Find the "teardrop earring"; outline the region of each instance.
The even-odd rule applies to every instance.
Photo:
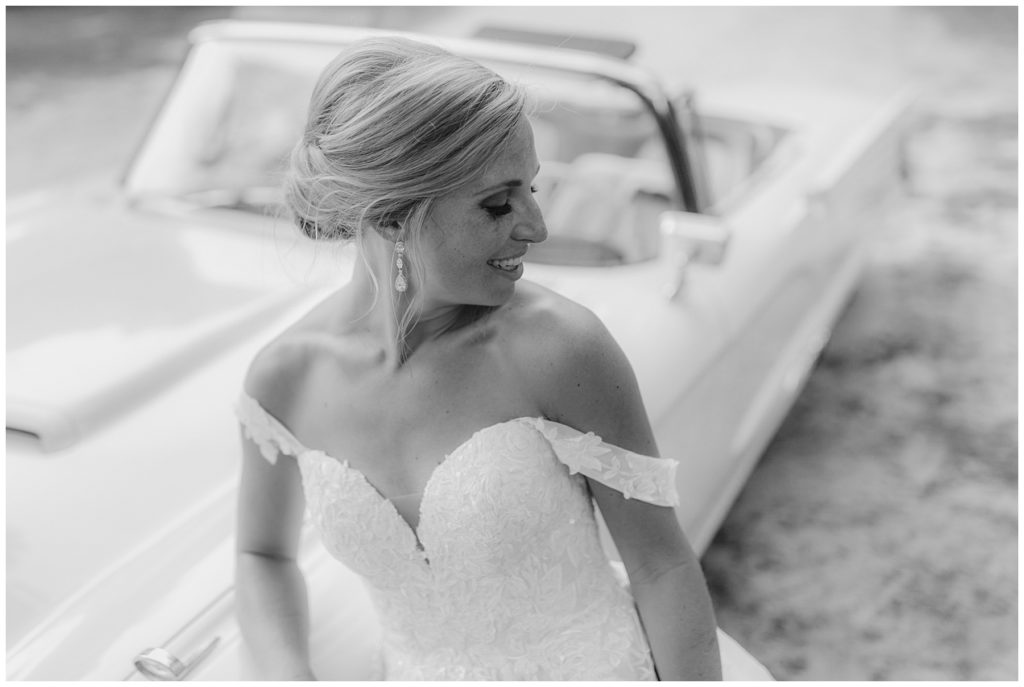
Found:
[[[397,273],[394,283],[395,291],[399,293],[405,293],[408,287],[408,282],[404,268],[404,257],[406,248],[403,240],[396,241],[394,249],[395,253],[395,262]]]

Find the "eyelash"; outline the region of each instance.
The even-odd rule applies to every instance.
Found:
[[[489,214],[492,219],[497,219],[502,216],[509,214],[512,210],[511,202],[507,201],[502,205],[498,206],[490,206],[484,205],[483,209]],[[530,186],[530,192],[534,194],[537,193],[537,186]]]

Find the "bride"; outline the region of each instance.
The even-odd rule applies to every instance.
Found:
[[[630,364],[593,313],[546,289],[522,280],[524,254],[548,233],[530,186],[539,169],[524,91],[476,63],[409,39],[367,39],[344,50],[323,72],[312,96],[305,133],[292,155],[286,195],[300,229],[314,239],[356,241],[361,255],[351,281],[264,348],[251,365],[237,409],[245,434],[239,505],[237,570],[238,610],[242,631],[263,678],[313,679],[308,649],[309,613],[296,553],[303,510],[308,507],[329,552],[364,579],[380,621],[380,675],[388,679],[720,679],[734,661],[749,668],[736,677],[768,678],[764,669],[717,630],[701,567],[676,520],[675,461],[660,458]],[[603,553],[595,520],[596,503],[624,563],[624,575]]]

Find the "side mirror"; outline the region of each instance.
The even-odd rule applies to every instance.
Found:
[[[691,265],[720,265],[725,257],[732,232],[720,219],[695,213],[679,211],[666,211],[660,216],[660,233],[662,244],[662,251],[666,258],[669,270],[666,286],[666,296],[671,300],[676,298],[682,291],[686,282],[686,277]]]

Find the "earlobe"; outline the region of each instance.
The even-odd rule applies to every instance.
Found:
[[[403,229],[401,225],[396,221],[391,221],[373,225],[373,229],[383,238],[392,243],[396,243],[402,239]]]

